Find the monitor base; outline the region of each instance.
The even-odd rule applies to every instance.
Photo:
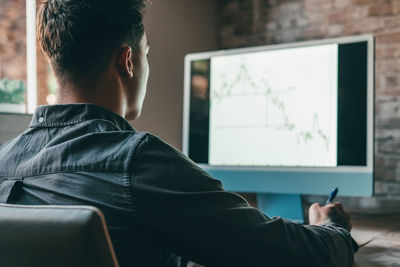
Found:
[[[258,209],[268,216],[271,217],[278,216],[287,219],[302,223],[304,223],[304,218],[301,197],[299,194],[277,194],[257,193],[257,201]]]

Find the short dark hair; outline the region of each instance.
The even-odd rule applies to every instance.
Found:
[[[144,0],[44,0],[41,5],[37,17],[37,29],[38,39],[43,51],[48,58],[57,76],[63,80],[72,78],[91,77],[101,74],[109,64],[112,56],[116,48],[125,42],[136,52],[144,33],[143,20],[143,13],[148,1]]]

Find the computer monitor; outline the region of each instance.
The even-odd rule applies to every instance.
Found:
[[[258,207],[271,216],[278,216],[303,221],[300,194],[327,195],[334,187],[338,187],[340,196],[371,196],[373,192],[374,124],[374,39],[372,35],[359,36],[227,50],[189,54],[185,59],[184,103],[183,122],[183,152],[221,182],[228,191],[257,193]]]

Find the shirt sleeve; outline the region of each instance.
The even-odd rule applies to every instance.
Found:
[[[172,252],[190,260],[209,266],[352,266],[354,252],[353,241],[348,231],[333,224],[317,226],[307,226],[277,217],[270,218],[248,204],[243,198],[236,194],[224,191],[221,182],[211,177],[184,155],[155,136],[148,134],[136,150],[132,163],[131,176],[136,214],[136,220],[147,229],[153,240]]]

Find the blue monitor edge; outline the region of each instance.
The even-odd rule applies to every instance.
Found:
[[[280,216],[300,221],[304,221],[299,211],[300,194],[327,195],[333,187],[339,187],[340,196],[360,196],[365,197],[373,195],[374,187],[374,54],[374,37],[370,35],[361,35],[348,37],[274,45],[190,54],[185,57],[185,65],[183,127],[183,152],[190,157],[215,178],[221,180],[226,190],[236,192],[252,192],[257,194],[259,208],[269,216]],[[309,53],[301,48],[326,47],[330,44],[337,44],[339,53],[337,61],[333,67],[337,66],[337,91],[334,91],[335,83],[331,86],[332,90],[331,95],[337,94],[337,107],[330,112],[321,110],[321,114],[333,114],[338,122],[331,132],[336,132],[336,147],[330,155],[337,155],[336,158],[326,154],[325,161],[302,161],[301,157],[295,157],[285,166],[281,166],[283,162],[259,164],[256,158],[240,157],[236,159],[229,156],[225,163],[224,146],[219,144],[218,134],[219,128],[212,125],[210,130],[210,120],[219,121],[227,121],[226,111],[235,113],[234,109],[226,109],[224,115],[208,114],[208,128],[202,136],[207,135],[207,140],[203,142],[201,138],[197,148],[190,147],[190,141],[194,104],[210,113],[222,107],[217,105],[212,106],[214,110],[210,111],[211,105],[203,107],[193,100],[192,83],[197,83],[201,88],[208,81],[207,95],[201,90],[193,92],[209,102],[217,100],[211,98],[219,94],[211,95],[212,91],[210,77],[225,77],[230,73],[219,76],[210,73],[207,81],[198,76],[193,79],[193,61],[209,60],[209,70],[214,64],[214,71],[233,71],[235,65],[236,55],[258,55],[253,58],[263,58],[273,60],[274,56],[278,59],[288,51],[299,55],[290,56],[289,63],[294,57],[301,61],[301,53]],[[346,73],[356,71],[357,64],[349,59],[354,56],[355,44],[365,44],[365,53],[360,51],[360,57],[364,57],[366,72],[364,76],[365,84],[365,104],[355,105],[361,110],[365,109],[365,113],[351,117],[355,108],[347,104],[341,105],[340,97],[355,100],[362,97],[362,91],[343,96],[339,79],[346,80],[347,88],[354,86],[354,82]],[[346,121],[347,116],[347,124],[353,124],[350,119],[355,121],[355,132],[359,127],[360,138],[348,137],[344,138],[351,129],[339,124],[342,120]],[[199,152],[208,155],[205,160],[197,159],[190,150],[203,148],[208,151]],[[267,75],[271,75],[279,88],[279,67],[271,72],[266,71]],[[340,148],[343,137],[348,144],[355,140],[361,144]],[[219,147],[210,149],[210,133]],[[353,51],[341,48],[347,46],[353,45]],[[253,101],[257,107],[256,100],[248,98],[243,101]],[[366,120],[357,125],[358,117],[363,121],[363,116]],[[242,161],[250,160],[244,164],[234,164]],[[255,109],[247,114],[257,114]],[[285,129],[290,129],[290,124],[286,123]],[[203,66],[199,63],[198,70],[202,70]],[[285,100],[290,103],[290,98],[285,96]],[[249,128],[240,131],[249,133]],[[226,140],[225,148],[231,145]],[[351,154],[360,154],[356,156],[345,157]],[[271,91],[264,91],[259,94],[265,94]],[[233,93],[228,91],[227,96]],[[348,150],[353,149],[356,153]],[[330,69],[326,67],[327,73]]]

